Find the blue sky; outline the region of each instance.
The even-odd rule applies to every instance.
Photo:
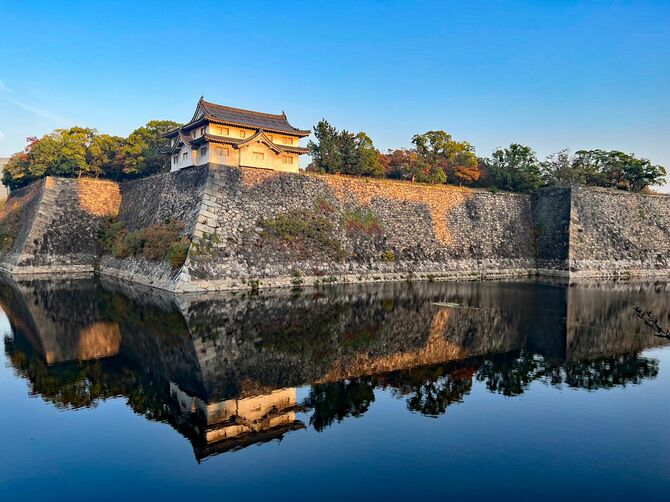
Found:
[[[439,128],[474,144],[479,155],[489,155],[493,148],[515,142],[531,145],[541,157],[564,148],[617,148],[670,167],[670,1],[585,1],[333,2],[183,2],[69,2],[0,0],[0,157],[22,149],[25,137],[76,124],[94,127],[103,132],[125,135],[152,118],[188,121],[200,94],[217,103],[275,113],[285,110],[293,125],[306,129],[324,117],[339,128],[368,132],[379,149],[408,146],[413,134]]]

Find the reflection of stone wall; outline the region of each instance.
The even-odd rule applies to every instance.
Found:
[[[30,281],[17,283],[3,276],[0,279],[3,290],[0,301],[12,325],[27,337],[48,363],[82,360],[115,355],[118,351],[120,339],[118,328],[113,322],[105,323],[103,315],[100,311],[99,292],[93,279],[80,279],[49,282],[45,281]]]
[[[610,357],[614,354],[633,354],[651,346],[665,344],[662,340],[651,335],[650,330],[635,314],[633,308],[638,306],[647,311],[651,311],[663,326],[670,326],[670,283],[632,282],[615,285],[604,283],[585,282],[568,289],[567,347],[566,352],[566,360],[590,360],[602,357]]]
[[[524,346],[531,313],[526,307],[533,304],[533,287],[529,285],[511,285],[484,283],[434,283],[408,287],[403,284],[390,284],[373,288],[359,287],[334,288],[324,293],[293,296],[288,294],[225,300],[225,304],[216,301],[196,302],[184,307],[209,394],[221,398],[233,395],[264,392],[277,387],[301,385],[307,382],[328,381],[460,359],[490,353],[518,350]],[[441,301],[459,302],[465,308],[453,309],[432,305]]]

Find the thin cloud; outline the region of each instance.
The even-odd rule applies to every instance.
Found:
[[[0,131],[0,142],[5,142],[6,140],[6,136],[4,132],[2,131]]]
[[[70,122],[65,118],[55,114],[53,114],[45,110],[40,109],[16,100],[5,95],[0,94],[0,98],[16,106],[37,116],[50,121],[58,124],[65,125]]]

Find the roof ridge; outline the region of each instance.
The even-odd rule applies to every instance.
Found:
[[[286,115],[284,113],[280,114],[273,114],[269,113],[250,110],[222,105],[205,101],[203,98],[202,101],[206,106],[212,106],[226,109],[232,111],[240,112],[262,116],[270,117],[275,118],[281,118],[286,119]]]

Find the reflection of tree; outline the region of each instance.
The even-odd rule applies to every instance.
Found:
[[[634,354],[626,354],[614,358],[591,361],[572,363],[566,366],[564,383],[571,387],[593,390],[640,383],[645,378],[654,378],[658,375],[659,363],[656,359],[641,357]]]
[[[167,385],[162,381],[152,378],[150,374],[132,367],[117,359],[70,363],[48,366],[40,356],[22,339],[5,337],[5,351],[17,373],[30,382],[32,394],[41,396],[45,401],[53,403],[57,408],[72,409],[94,407],[99,402],[111,398],[125,396],[132,410],[152,420],[164,420],[168,412]]]
[[[514,354],[506,354],[493,357],[484,361],[477,373],[477,380],[483,382],[490,391],[509,396],[521,395],[534,380],[559,387],[565,385],[570,387],[591,390],[608,388],[630,384],[639,384],[644,378],[655,378],[658,373],[659,362],[655,359],[642,357],[636,354],[626,354],[615,357],[586,361],[577,361],[564,364],[560,361],[545,358],[524,351]]]
[[[385,377],[385,384],[393,388],[396,395],[406,397],[408,409],[429,416],[437,416],[445,413],[448,406],[455,403],[462,402],[465,395],[469,393],[472,387],[472,376],[475,370],[471,368],[462,369],[453,367],[455,365],[439,365],[416,368],[406,371],[392,373]]]
[[[374,384],[371,378],[365,377],[331,383],[313,385],[309,394],[303,405],[313,409],[313,413],[310,419],[310,423],[317,431],[321,431],[335,422],[339,422],[348,416],[358,417],[364,414],[374,400]]]
[[[653,335],[661,338],[670,339],[670,329],[665,329],[661,327],[655,315],[652,311],[644,311],[641,307],[635,306],[634,310],[639,318],[643,320],[646,325],[650,328]]]
[[[525,351],[517,353],[496,355],[484,361],[477,373],[477,380],[485,383],[489,391],[507,396],[514,396],[522,394],[531,382],[544,375],[545,370],[542,358],[537,357]]]

